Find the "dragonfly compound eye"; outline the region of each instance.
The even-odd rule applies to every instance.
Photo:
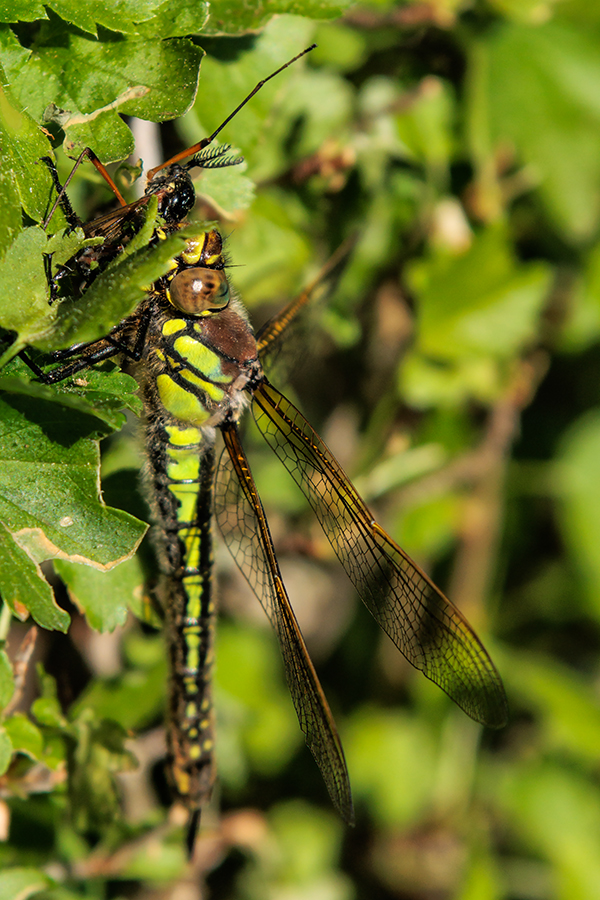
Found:
[[[229,287],[225,273],[221,270],[197,267],[183,270],[174,277],[169,286],[170,300],[175,307],[188,315],[199,316],[224,309],[229,304]]]

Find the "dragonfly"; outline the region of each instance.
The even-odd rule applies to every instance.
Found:
[[[52,355],[61,365],[48,370],[29,360],[39,378],[52,385],[107,359],[117,359],[132,367],[143,399],[147,458],[146,485],[152,506],[161,579],[159,593],[164,612],[170,671],[168,705],[168,773],[174,794],[189,810],[188,847],[192,851],[201,809],[208,803],[215,779],[213,702],[211,693],[215,621],[212,532],[215,518],[226,544],[269,619],[280,645],[286,680],[304,738],[320,770],[332,802],[347,824],[355,822],[349,775],[336,725],[304,640],[283,581],[267,519],[240,436],[240,420],[251,407],[258,429],[305,495],[331,545],[368,610],[407,660],[448,694],[471,718],[489,727],[502,727],[508,715],[503,683],[486,650],[464,616],[376,520],[329,449],[302,414],[268,379],[263,365],[312,296],[313,284],[255,334],[243,305],[230,286],[221,235],[216,228],[196,227],[191,236],[185,219],[190,207],[189,169],[207,159],[234,162],[223,148],[206,149],[220,130],[262,86],[262,81],[211,136],[151,172],[145,197],[91,224],[86,234],[107,235],[106,244],[91,248],[86,258],[73,260],[84,293],[91,276],[90,253],[99,267],[120,254],[119,222],[131,222],[156,189],[157,179],[175,214],[166,216],[152,238],[155,242],[187,225],[185,247],[171,259],[168,271],[151,286],[135,311],[102,338]],[[217,454],[218,434],[225,447]]]

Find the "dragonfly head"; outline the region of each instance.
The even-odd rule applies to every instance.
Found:
[[[199,233],[196,238],[189,238],[185,249],[174,261],[174,267],[168,283],[167,296],[170,303],[179,311],[191,317],[206,317],[222,311],[229,305],[230,298],[229,285],[224,271],[225,261],[222,252],[222,237],[216,229]]]
[[[203,317],[218,313],[228,306],[230,298],[228,281],[224,271],[220,269],[195,267],[182,270],[174,276],[169,285],[168,297],[173,306],[187,315],[197,317]]]

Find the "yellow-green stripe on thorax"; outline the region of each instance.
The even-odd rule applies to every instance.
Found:
[[[221,241],[216,231],[202,233],[190,241],[182,254],[173,260],[172,269],[166,277],[165,298],[168,302],[160,323],[159,346],[154,350],[158,363],[155,381],[160,400],[166,412],[179,422],[185,422],[198,427],[206,424],[225,397],[225,391],[233,376],[224,372],[221,355],[206,344],[204,320],[221,312],[229,305],[229,294],[221,248]]]

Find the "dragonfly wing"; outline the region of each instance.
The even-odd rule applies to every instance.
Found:
[[[332,274],[335,270],[348,256],[357,241],[355,236],[343,242],[320,270],[311,283],[303,290],[301,294],[289,303],[259,329],[256,335],[257,349],[262,364],[279,344],[284,336],[312,298],[315,292]]]
[[[297,715],[308,746],[318,765],[332,800],[346,822],[353,823],[354,817],[348,773],[341,744],[331,712],[311,661],[282,580],[265,514],[235,425],[229,424],[222,427],[227,452],[223,452],[217,472],[215,488],[215,508],[217,520],[225,541],[236,562],[262,605],[278,637],[284,663],[286,679]]]
[[[100,236],[104,238],[106,243],[114,242],[122,238],[126,224],[135,222],[140,210],[148,204],[148,197],[144,196],[125,207],[118,207],[103,215],[97,217],[83,226],[86,236],[93,237]]]
[[[501,727],[507,719],[507,703],[502,682],[484,647],[462,614],[378,524],[327,447],[298,410],[266,380],[255,390],[253,409],[259,429],[307,497],[327,537],[366,606],[407,659],[440,687],[472,718],[491,727]]]

